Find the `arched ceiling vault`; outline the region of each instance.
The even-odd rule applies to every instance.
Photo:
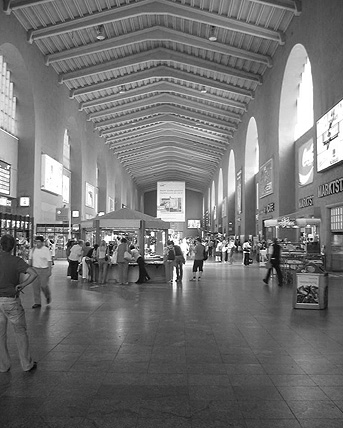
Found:
[[[3,9],[6,14],[13,13],[27,33],[28,43],[35,43],[44,56],[47,65],[53,67],[58,75],[60,84],[68,87],[71,97],[76,100],[108,147],[117,157],[140,189],[146,191],[155,189],[157,181],[184,180],[188,189],[205,192],[211,181],[258,87],[263,84],[263,76],[266,70],[273,66],[273,57],[279,46],[284,44],[287,29],[293,18],[301,13],[301,0],[3,0]],[[104,39],[98,41],[97,36],[103,29]],[[216,37],[216,41],[208,41],[211,34]]]

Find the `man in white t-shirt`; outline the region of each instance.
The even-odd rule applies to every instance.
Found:
[[[49,286],[49,279],[51,275],[52,271],[52,262],[51,253],[49,249],[44,245],[44,236],[36,236],[35,241],[35,247],[31,249],[29,257],[29,263],[36,271],[38,275],[37,279],[33,283],[34,299],[34,303],[32,308],[41,308],[41,290],[45,296],[48,305],[51,301],[51,294]]]

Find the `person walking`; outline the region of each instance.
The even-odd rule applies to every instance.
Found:
[[[50,250],[44,245],[44,236],[35,236],[35,247],[32,248],[29,255],[29,263],[36,271],[38,275],[33,283],[34,303],[32,308],[41,308],[41,292],[43,293],[46,299],[47,304],[50,304],[51,300],[51,294],[49,284],[49,279],[51,275],[52,271],[52,259]]]
[[[13,326],[21,365],[23,370],[27,372],[31,372],[37,368],[37,363],[33,361],[30,352],[25,313],[18,294],[28,285],[32,283],[37,277],[37,272],[20,257],[12,255],[11,253],[15,245],[15,240],[13,236],[6,234],[1,237],[0,242],[0,372],[8,372],[11,366],[7,343],[7,326],[9,321]],[[20,274],[27,274],[28,276],[24,281],[20,283]]]
[[[133,245],[130,246],[130,251],[132,256],[134,260],[138,265],[139,271],[139,276],[137,281],[135,282],[138,284],[143,283],[151,279],[145,267],[145,262],[143,257],[140,253],[138,249]]]
[[[203,267],[205,248],[203,244],[202,246],[201,239],[202,238],[197,238],[195,243],[194,252],[194,258],[192,272],[193,272],[193,276],[190,281],[196,281],[196,276],[197,270],[199,270],[198,279],[199,280],[200,280],[203,272]]]
[[[270,259],[271,267],[268,269],[267,274],[263,281],[266,284],[268,284],[270,276],[274,267],[275,271],[276,269],[278,280],[278,285],[281,286],[283,285],[283,280],[282,273],[280,268],[281,254],[281,247],[278,243],[277,238],[274,238],[273,240],[271,256]]]
[[[127,285],[129,284],[128,279],[128,270],[129,262],[124,256],[125,252],[128,252],[128,246],[127,239],[123,237],[120,242],[117,249],[117,262],[119,270],[119,283],[122,285]]]
[[[83,252],[83,247],[84,241],[80,240],[72,246],[70,251],[69,258],[70,271],[71,281],[78,281],[78,268],[79,264],[82,260]]]

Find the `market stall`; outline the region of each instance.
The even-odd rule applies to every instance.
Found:
[[[123,208],[119,210],[81,222],[81,237],[93,245],[104,239],[107,243],[113,243],[115,247],[119,240],[124,237],[131,243],[138,247],[145,260],[147,271],[152,280],[161,281],[165,279],[163,259],[163,249],[168,236],[169,223],[140,212],[126,208]],[[128,278],[129,282],[135,282],[138,278],[138,267],[136,263],[130,261]],[[118,267],[114,263],[108,270],[107,281],[118,281]]]

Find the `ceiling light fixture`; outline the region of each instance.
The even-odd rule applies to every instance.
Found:
[[[118,92],[120,94],[124,94],[126,92],[124,87],[120,86],[119,85]]]
[[[217,37],[215,33],[216,33],[216,28],[215,26],[211,26],[209,37],[209,41],[213,42],[217,41]]]
[[[105,39],[106,38],[104,26],[102,25],[101,25],[96,28],[96,36],[97,40],[101,41]]]
[[[204,85],[201,89],[201,93],[207,93],[207,90],[205,86]]]

